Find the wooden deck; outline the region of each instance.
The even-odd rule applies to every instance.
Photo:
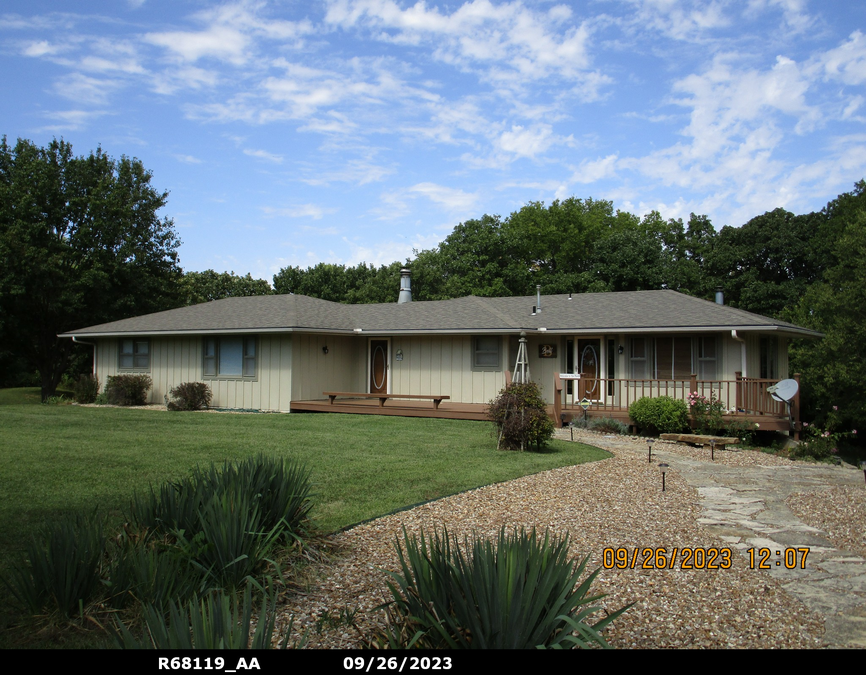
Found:
[[[332,405],[328,399],[320,400],[304,400],[292,401],[290,405],[291,411],[386,415],[409,417],[419,417],[487,421],[486,404],[473,404],[442,401],[436,410],[429,400],[424,401],[394,398],[389,398],[384,406],[380,406],[378,399],[344,399],[336,399]]]

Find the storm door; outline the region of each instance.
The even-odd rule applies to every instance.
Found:
[[[601,400],[603,395],[601,379],[601,341],[598,337],[591,339],[581,339],[577,340],[576,368],[580,375],[578,382],[578,400],[585,398],[595,401]]]
[[[375,394],[388,394],[388,364],[389,340],[370,340],[370,349],[369,392]]]

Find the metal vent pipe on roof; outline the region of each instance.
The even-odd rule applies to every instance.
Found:
[[[715,300],[716,304],[720,305],[724,305],[724,293],[722,287],[717,287],[715,291]]]
[[[541,286],[540,284],[536,286],[537,295],[536,312],[540,313],[542,308],[541,305]]]
[[[400,281],[400,289],[397,303],[400,304],[407,303],[412,301],[411,286],[411,282],[410,278],[411,272],[409,268],[402,268],[400,272],[401,276]]]

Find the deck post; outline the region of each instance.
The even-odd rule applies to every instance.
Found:
[[[741,371],[735,371],[736,386],[736,390],[735,413],[741,409],[744,410],[746,409],[743,399],[743,391],[744,385]]]
[[[553,400],[555,423],[560,426],[563,426],[562,413],[562,400],[561,402],[563,388],[561,379],[558,373],[554,373],[554,384],[553,388],[554,392]]]
[[[793,378],[797,383],[797,391],[791,403],[792,408],[791,413],[794,426],[794,440],[799,442],[800,438],[800,381],[801,373],[794,373]]]

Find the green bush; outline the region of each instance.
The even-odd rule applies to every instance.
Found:
[[[152,378],[144,373],[135,375],[108,376],[105,391],[107,404],[123,406],[132,406],[147,405],[147,392],[152,386]]]
[[[543,449],[553,436],[555,427],[547,412],[547,407],[535,382],[525,384],[513,383],[501,391],[497,398],[489,402],[488,415],[495,425],[495,432],[498,438],[497,448],[516,450],[527,450],[534,446],[538,450]]]
[[[99,380],[95,375],[87,374],[82,374],[74,384],[74,397],[76,402],[82,404],[90,404],[95,402],[99,391]]]
[[[623,608],[594,623],[588,618],[600,609],[589,604],[603,596],[589,596],[589,590],[598,570],[581,581],[589,556],[578,564],[568,559],[568,537],[557,539],[546,534],[541,541],[534,531],[519,530],[509,535],[503,526],[495,543],[477,537],[461,546],[445,532],[441,535],[437,532],[430,538],[410,536],[404,531],[404,542],[395,544],[403,574],[389,573],[396,583],[388,583],[394,601],[388,605],[388,626],[378,638],[392,647],[499,649],[598,645],[608,647],[600,631],[628,608]]]
[[[56,612],[67,618],[80,613],[100,592],[101,565],[106,543],[100,518],[94,514],[65,516],[58,519],[38,532],[26,546],[28,564],[21,563],[12,567],[10,580],[3,579],[4,583],[18,602],[31,613]]]
[[[212,401],[212,393],[209,387],[206,383],[198,382],[187,382],[179,385],[170,390],[170,399],[167,404],[167,409],[175,411],[187,411],[207,409]]]
[[[690,430],[688,408],[685,402],[681,400],[677,400],[667,396],[659,397],[643,397],[632,403],[629,409],[629,415],[633,422],[642,430],[649,434],[670,433],[678,433]]]

